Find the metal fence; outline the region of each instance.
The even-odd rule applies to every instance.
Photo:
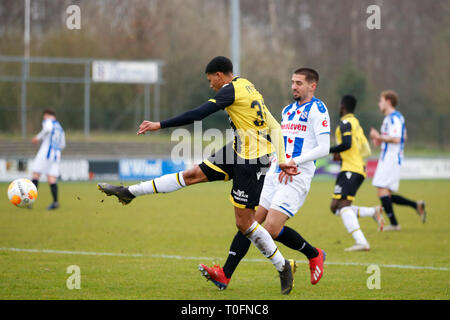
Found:
[[[54,108],[65,129],[84,133],[85,137],[89,135],[91,130],[111,132],[115,131],[134,132],[142,119],[157,119],[175,115],[160,109],[160,87],[163,82],[161,75],[156,84],[142,83],[97,83],[92,81],[91,66],[96,59],[88,59],[33,57],[29,58],[0,56],[0,132],[25,136],[40,130],[42,110],[49,107]],[[430,149],[450,150],[450,113],[445,114],[413,113],[400,105],[399,109],[405,116],[408,135],[407,147]],[[357,116],[367,136],[371,127],[380,128],[383,117],[377,110],[369,111],[357,111]],[[205,119],[203,127],[224,129],[229,126],[225,115],[218,113]],[[332,121],[332,129],[336,127],[339,117],[336,110],[329,108]],[[45,70],[35,66],[59,65],[58,72]],[[161,61],[157,61],[159,69],[165,64]],[[32,92],[44,95],[37,98]],[[48,76],[52,72],[58,75]],[[35,68],[30,72],[30,65]],[[53,98],[58,94],[58,99]]]
[[[71,113],[79,119],[82,111],[83,127],[84,135],[89,137],[91,126],[91,87],[93,83],[91,69],[93,62],[100,59],[59,58],[61,57],[28,57],[0,56],[0,63],[8,65],[14,64],[20,64],[21,68],[20,75],[8,75],[0,74],[0,82],[13,83],[20,84],[20,125],[22,137],[25,137],[27,133],[27,126],[30,116],[28,108],[27,93],[27,88],[30,83],[53,84],[60,84],[83,85],[83,110],[69,106],[64,107],[66,113]],[[82,70],[82,76],[47,76],[41,75],[33,76],[30,72],[30,68],[32,64],[42,64],[47,65],[51,64],[77,66]],[[154,109],[153,119],[158,119],[160,106],[160,86],[163,82],[161,74],[161,69],[165,62],[157,60],[148,60],[144,62],[151,62],[156,63],[158,70],[158,79],[153,83]],[[127,85],[134,84],[144,84],[143,97],[143,107],[144,117],[149,118],[150,114],[150,94],[152,84],[147,82],[135,82],[127,81]],[[15,109],[14,106],[0,106],[1,110],[7,113],[2,115],[3,120],[14,121],[14,115],[8,115]],[[31,118],[36,118],[35,114],[31,113]],[[4,69],[12,69],[8,66]]]

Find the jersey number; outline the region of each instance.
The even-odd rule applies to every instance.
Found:
[[[258,109],[256,113],[257,113],[258,119],[254,121],[254,123],[256,126],[260,126],[264,125],[265,121],[264,118],[265,112],[264,112],[260,103],[258,100],[254,100],[251,105],[251,109],[252,108],[258,107],[256,108]],[[264,106],[264,103],[263,104]]]

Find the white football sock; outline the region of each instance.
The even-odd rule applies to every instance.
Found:
[[[128,189],[133,195],[138,196],[149,194],[158,193],[167,193],[175,191],[180,189],[186,186],[185,182],[183,178],[183,172],[177,173],[164,175],[160,177],[134,185],[129,186]]]
[[[272,263],[280,273],[284,269],[285,259],[281,253],[278,249],[272,238],[266,229],[265,229],[255,221],[249,229],[244,234],[259,250],[266,258],[270,259]]]
[[[368,244],[368,243],[362,231],[361,231],[359,223],[356,214],[349,205],[348,207],[340,208],[340,215],[342,219],[343,223],[347,230],[352,236],[357,244],[369,245]]]
[[[366,207],[350,206],[357,215],[357,217],[371,217],[375,215],[375,207]]]

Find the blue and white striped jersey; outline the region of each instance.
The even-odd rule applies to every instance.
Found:
[[[403,115],[398,111],[394,111],[394,112],[386,116],[383,121],[380,132],[381,136],[387,136],[391,137],[400,138],[400,143],[391,143],[383,142],[381,145],[381,151],[379,160],[384,162],[391,161],[400,165],[402,164],[404,155],[403,154],[405,139],[406,132],[405,121]]]
[[[41,132],[37,135],[38,139],[42,140],[40,148],[38,152],[37,157],[41,159],[47,159],[51,161],[60,161],[61,155],[61,151],[66,147],[65,134],[63,128],[57,120],[48,119],[42,121],[42,128]]]
[[[315,148],[318,144],[316,139],[317,135],[330,134],[330,120],[327,108],[321,100],[314,97],[311,101],[300,105],[296,102],[294,102],[283,109],[282,114],[281,127],[284,139],[286,156],[287,163],[292,159]],[[313,174],[315,170],[315,161],[309,161],[301,165],[300,170],[303,171],[307,170]],[[276,171],[279,171],[279,167]]]

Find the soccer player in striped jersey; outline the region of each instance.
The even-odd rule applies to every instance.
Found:
[[[312,285],[318,284],[323,274],[323,266],[326,254],[322,249],[312,246],[298,233],[293,229],[284,225],[288,220],[294,217],[306,199],[315,170],[315,160],[325,156],[329,154],[330,138],[330,122],[328,112],[324,103],[314,95],[319,79],[318,71],[308,68],[299,68],[293,74],[291,80],[291,86],[293,97],[295,101],[283,109],[281,126],[285,143],[285,157],[298,167],[300,174],[288,178],[279,168],[275,155],[270,170],[266,177],[256,213],[256,220],[266,228],[274,240],[282,243],[291,249],[301,252],[309,261],[309,266]],[[202,264],[198,267],[206,278],[211,280],[221,290],[226,289],[236,268],[249,249],[250,242],[238,232],[231,243],[228,257],[223,268],[218,265],[211,267]],[[277,153],[278,158],[284,158],[284,154]]]
[[[56,119],[56,112],[51,109],[46,109],[43,113],[42,129],[32,140],[32,144],[37,144],[42,141],[39,150],[34,159],[32,165],[32,181],[38,189],[39,180],[42,174],[46,174],[53,198],[53,202],[48,206],[47,210],[53,210],[59,208],[57,179],[60,173],[60,169],[59,167],[61,156],[61,152],[65,147],[66,144],[64,131],[61,125]]]
[[[205,73],[211,87],[216,93],[215,97],[209,100],[197,108],[170,119],[159,122],[145,121],[140,125],[137,135],[144,134],[148,131],[154,131],[164,128],[183,126],[198,121],[215,112],[225,110],[229,115],[231,126],[234,130],[234,140],[199,165],[180,173],[165,175],[155,179],[127,187],[115,186],[104,183],[99,183],[99,189],[109,195],[116,195],[123,204],[129,204],[135,197],[148,194],[172,192],[193,184],[211,181],[221,181],[234,180],[230,196],[230,200],[234,207],[236,224],[240,232],[256,246],[263,255],[271,261],[279,273],[282,294],[289,294],[293,286],[295,267],[295,261],[285,259],[275,244],[269,233],[255,219],[255,209],[258,204],[265,177],[265,173],[270,165],[269,155],[275,152],[280,153],[279,162],[280,168],[288,174],[297,174],[297,167],[293,164],[287,164],[284,154],[284,143],[279,123],[274,119],[269,110],[265,105],[263,97],[251,82],[246,79],[233,76],[233,64],[228,58],[220,56],[211,60],[206,67]]]
[[[370,250],[370,246],[363,233],[358,222],[358,218],[370,216],[379,224],[380,231],[382,231],[384,223],[381,206],[373,207],[362,207],[352,206],[352,202],[355,198],[357,191],[363,182],[366,176],[364,159],[371,154],[370,147],[358,120],[354,114],[357,102],[356,98],[350,95],[342,96],[339,113],[341,117],[335,134],[337,145],[330,148],[330,153],[334,154],[336,158],[341,159],[341,170],[337,177],[331,204],[330,208],[333,213],[340,216],[345,227],[355,240],[355,244],[351,247],[345,249],[345,251],[353,251]]]
[[[377,187],[377,194],[390,221],[390,225],[385,227],[385,231],[400,231],[400,225],[396,218],[392,204],[406,205],[412,207],[416,211],[424,224],[426,220],[425,202],[422,200],[414,201],[393,193],[398,191],[400,180],[400,171],[404,156],[403,154],[404,146],[407,136],[404,116],[397,110],[398,100],[398,96],[396,92],[389,90],[381,92],[379,103],[379,110],[385,115],[381,128],[381,133],[371,127],[370,137],[375,146],[381,146],[381,151],[374,177],[372,182],[373,186]]]

